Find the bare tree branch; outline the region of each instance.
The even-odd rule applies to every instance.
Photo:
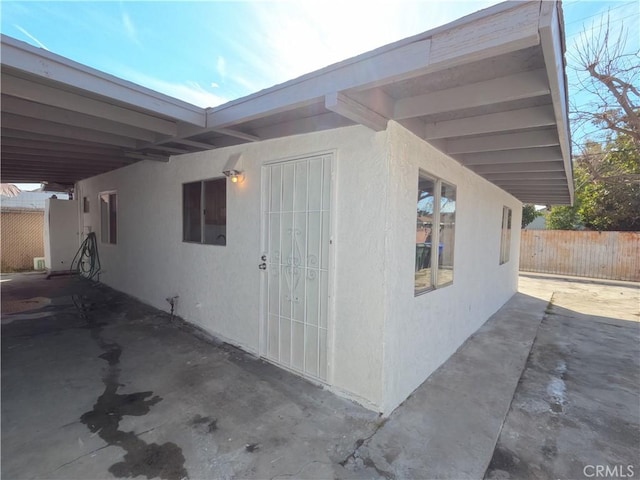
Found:
[[[574,51],[569,55],[573,63],[572,67],[577,73],[577,84],[573,86],[581,93],[582,105],[571,104],[571,113],[575,128],[583,128],[586,120],[603,127],[606,138],[610,139],[619,134],[628,135],[636,147],[640,149],[640,118],[638,104],[634,99],[640,99],[640,92],[636,82],[640,76],[639,52],[629,53],[626,50],[627,31],[622,28],[616,38],[612,38],[609,15],[598,26],[584,31]],[[582,101],[584,95],[590,95],[591,100]],[[587,36],[588,31],[594,32]],[[579,75],[582,71],[586,75]]]

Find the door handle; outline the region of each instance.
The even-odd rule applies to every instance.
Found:
[[[262,263],[260,264],[259,264],[258,268],[261,270],[266,270],[267,266],[266,263]]]

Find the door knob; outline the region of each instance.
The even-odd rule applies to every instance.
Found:
[[[257,267],[262,270],[266,270],[267,266],[266,263],[262,263]]]

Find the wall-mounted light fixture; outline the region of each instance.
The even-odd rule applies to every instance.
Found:
[[[240,171],[232,169],[233,170],[226,170],[222,173],[229,178],[232,183],[241,183],[244,179],[244,173]]]
[[[241,154],[237,153],[230,156],[229,160],[227,162],[224,167],[222,172],[225,176],[229,178],[232,183],[242,183],[244,179],[244,174],[239,165],[241,158]]]

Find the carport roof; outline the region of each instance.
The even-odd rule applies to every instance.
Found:
[[[384,130],[389,120],[397,121],[421,138],[525,203],[566,204],[574,199],[568,123],[562,12],[559,2],[539,1],[505,2],[427,32],[391,44],[214,108],[200,108],[101,72],[2,35],[2,182],[42,181],[72,186],[77,181],[141,160],[167,161],[169,156],[357,124],[361,124],[376,131]]]

